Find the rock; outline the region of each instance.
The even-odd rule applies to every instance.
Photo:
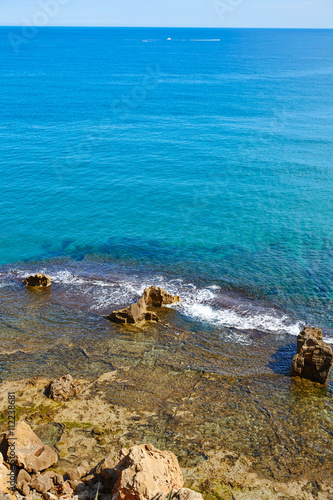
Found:
[[[38,477],[33,480],[30,484],[30,488],[35,490],[43,494],[47,492],[52,488],[54,483],[53,482],[52,478],[46,475],[39,475]]]
[[[57,401],[66,401],[77,396],[79,391],[79,386],[78,382],[74,381],[73,377],[69,374],[61,377],[57,377],[52,381],[49,384],[46,388],[46,395],[51,398]]]
[[[104,492],[111,493],[119,477],[118,473],[115,469],[116,463],[112,455],[108,456],[97,465],[93,471],[94,475],[95,483],[91,485],[93,488],[96,482],[102,481],[104,486]],[[120,459],[118,455],[118,461]]]
[[[291,370],[291,376],[298,376],[322,383],[323,384],[327,381],[333,362],[333,355],[331,347],[323,341],[322,331],[317,328],[307,327],[299,333],[297,340],[297,353],[294,358]]]
[[[177,491],[173,492],[173,493],[171,497],[172,500],[203,500],[203,498],[201,494],[187,488],[182,488]],[[151,500],[168,500],[169,496],[169,494],[168,494],[160,492],[154,496]]]
[[[158,316],[154,313],[146,311],[146,305],[144,297],[141,297],[136,303],[132,304],[124,309],[112,312],[110,316],[105,316],[106,318],[115,323],[122,324],[135,324],[139,323],[143,321],[158,321]]]
[[[9,490],[9,487],[11,487],[9,480],[10,479],[8,476],[9,471],[5,465],[4,464],[0,464],[0,493],[9,494],[13,493]],[[14,487],[14,482],[13,485]]]
[[[58,459],[56,452],[50,447],[45,445],[32,430],[26,422],[21,420],[22,421],[17,422],[15,430],[15,454],[14,461],[16,465],[25,469],[26,471],[35,473],[47,469],[56,463]],[[12,440],[6,434],[7,445],[7,449]]]
[[[17,485],[16,483],[17,488],[22,494],[26,496],[27,486],[28,486],[30,492],[30,490],[29,485],[31,481],[31,476],[23,469],[21,469],[18,474],[17,477]]]
[[[49,287],[51,284],[51,279],[50,277],[46,275],[41,273],[37,273],[36,275],[28,276],[25,280],[24,282],[26,286],[31,287],[37,287],[42,288]]]
[[[156,307],[160,307],[164,305],[180,302],[180,297],[178,296],[172,295],[164,291],[164,289],[156,286],[152,286],[144,290],[144,296],[146,304]]]
[[[58,500],[57,496],[49,492],[46,492],[44,495],[45,499],[48,500]]]
[[[129,450],[128,454],[121,459],[115,468],[119,476],[117,481],[113,489],[113,498],[120,500],[149,500],[160,492],[168,494],[172,489],[177,490],[183,487],[183,477],[176,457],[172,452],[166,451],[160,451],[149,444],[143,445],[135,446]]]
[[[145,321],[159,321],[158,316],[154,313],[146,310],[147,305],[156,307],[160,307],[163,305],[171,304],[176,302],[180,302],[180,297],[169,294],[159,287],[152,286],[144,290],[144,293],[140,299],[135,303],[123,309],[112,312],[110,316],[104,316],[111,321],[120,324],[136,324]]]
[[[90,469],[89,464],[87,461],[82,461],[77,467],[70,469],[67,473],[67,475],[71,481],[76,481],[80,479],[87,474],[87,473]]]

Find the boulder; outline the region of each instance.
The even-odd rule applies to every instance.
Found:
[[[145,321],[159,321],[158,316],[154,313],[147,310],[147,306],[160,307],[164,305],[180,302],[180,297],[169,294],[159,287],[152,286],[145,290],[141,298],[135,303],[123,309],[112,312],[110,316],[105,316],[106,319],[119,324],[136,324]]]
[[[158,321],[158,317],[156,314],[147,311],[144,297],[141,297],[136,303],[132,304],[124,309],[112,312],[110,316],[104,316],[108,319],[113,322],[120,324],[135,324],[139,323],[143,321]]]
[[[175,303],[180,302],[180,296],[172,295],[164,291],[164,289],[156,286],[152,286],[147,289],[145,289],[143,294],[146,304],[155,307],[161,307],[161,306]]]
[[[15,430],[15,450],[14,463],[18,466],[25,469],[28,473],[35,473],[47,469],[56,463],[58,459],[56,452],[50,447],[45,445],[32,430],[26,422],[21,420],[22,421],[17,422]],[[5,439],[6,441],[7,449],[12,442],[11,438],[7,434]]]
[[[46,395],[51,398],[57,401],[66,401],[77,396],[79,391],[79,386],[78,382],[74,381],[73,377],[69,374],[61,377],[57,377],[52,381],[49,384],[46,388]]]
[[[67,472],[67,475],[71,481],[76,481],[80,479],[87,474],[90,469],[89,464],[87,461],[82,461],[78,466],[71,469]]]
[[[46,475],[39,475],[38,477],[33,480],[30,484],[30,488],[35,490],[40,493],[44,494],[50,490],[51,490],[54,484],[52,478]]]
[[[291,370],[291,376],[298,376],[312,380],[323,384],[327,381],[333,362],[333,355],[331,347],[327,344],[323,342],[323,337],[322,332],[319,328],[307,327],[299,333],[297,340],[297,353],[294,358]]]
[[[121,452],[119,456],[120,460],[115,469],[118,475],[118,479],[113,489],[113,498],[119,500],[149,500],[157,494],[162,493],[169,494],[171,490],[179,490],[183,485],[183,477],[176,456],[170,451],[159,451],[150,444],[133,446],[128,452]]]
[[[46,275],[41,273],[37,273],[36,275],[32,275],[27,277],[24,282],[26,286],[31,287],[35,287],[42,288],[49,287],[51,284],[51,279],[50,277]]]

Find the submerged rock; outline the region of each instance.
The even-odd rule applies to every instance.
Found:
[[[104,317],[115,323],[122,324],[136,324],[145,321],[154,321],[158,322],[159,320],[158,316],[153,312],[147,311],[147,306],[160,307],[164,305],[180,302],[180,297],[172,295],[166,292],[161,288],[152,286],[145,290],[141,298],[135,303],[123,309],[112,312],[109,316]]]
[[[42,471],[50,467],[56,463],[58,459],[56,452],[50,447],[45,445],[32,430],[26,422],[21,420],[22,421],[17,422],[15,430],[15,450],[14,463],[18,466],[25,469],[28,473],[34,473]],[[9,445],[13,443],[10,436],[9,438],[8,433],[5,436],[7,451],[8,456]]]
[[[132,447],[129,451],[123,449],[119,456],[120,460],[115,469],[118,474],[118,479],[113,489],[113,498],[117,498],[117,500],[149,500],[158,494],[169,494],[171,490],[178,490],[183,487],[183,480],[182,473],[175,455],[169,451],[161,451],[148,444],[145,444]]]
[[[69,374],[61,377],[54,378],[56,379],[52,380],[46,388],[46,395],[51,398],[57,401],[66,401],[73,398],[77,396],[79,391],[79,386],[78,382],[74,381],[73,377]]]
[[[37,273],[36,275],[32,275],[27,277],[24,281],[25,285],[29,287],[40,288],[45,288],[50,286],[51,284],[51,279],[50,277],[46,275],[41,273]]]
[[[297,353],[294,358],[291,370],[291,376],[298,376],[322,383],[323,384],[327,381],[333,362],[333,355],[331,347],[323,341],[322,331],[319,328],[307,327],[299,333],[297,340]]]
[[[143,321],[158,321],[158,316],[154,313],[147,311],[146,307],[146,303],[144,297],[141,297],[137,302],[123,309],[116,311],[112,312],[110,316],[105,316],[106,318],[113,322],[120,324],[135,324],[139,323]]]
[[[156,307],[161,307],[161,306],[175,303],[180,302],[180,297],[178,296],[167,293],[164,289],[156,286],[152,286],[145,290],[143,295],[145,299],[146,304]]]

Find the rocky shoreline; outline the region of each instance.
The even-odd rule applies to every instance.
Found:
[[[121,345],[113,353],[116,365],[98,376],[77,380],[68,375],[51,380],[40,377],[2,383],[0,390],[0,490],[14,500],[19,498],[54,500],[95,500],[97,492],[100,500],[199,500],[203,497],[207,500],[274,500],[328,500],[333,498],[332,470],[329,451],[325,460],[321,460],[319,450],[315,468],[307,463],[315,440],[315,433],[306,447],[303,436],[285,435],[278,411],[257,399],[255,384],[269,384],[270,377],[257,378],[254,385],[230,375],[215,374],[213,370],[187,369],[184,359],[192,354],[181,350],[171,365],[163,361],[163,351],[154,353],[154,345],[148,357],[144,347],[135,341],[127,344],[125,357]],[[300,333],[291,373],[296,379],[294,386],[295,394],[315,393],[316,400],[321,401],[320,391],[328,377],[332,364],[332,350],[324,341],[320,330],[308,327]],[[167,324],[163,324],[163,305],[180,302],[180,297],[171,295],[157,287],[149,287],[137,302],[104,317],[113,322],[136,332],[133,338],[152,332],[151,326],[160,322],[165,335],[177,336],[177,345],[182,346],[182,337]],[[25,285],[35,291],[52,286],[49,277],[41,274],[26,278]],[[299,407],[300,414],[292,417],[294,421],[310,425],[315,416],[310,401],[308,409]],[[245,401],[239,414],[232,409],[239,406],[239,398]],[[8,477],[14,481],[16,489],[9,491]],[[13,413],[17,420],[16,428],[9,424]],[[11,449],[10,436],[17,440]]]
[[[100,482],[98,477],[89,477],[87,481],[81,481],[73,471],[83,463],[89,472],[104,460],[117,464],[122,449],[131,449],[141,443],[134,442],[130,430],[142,424],[148,413],[140,415],[130,409],[106,403],[101,386],[118,377],[116,372],[102,374],[98,381],[80,380],[80,394],[76,398],[66,401],[54,401],[44,394],[49,381],[45,379],[26,380],[2,384],[0,395],[0,408],[2,417],[1,428],[2,433],[7,433],[7,422],[6,407],[8,391],[16,393],[16,409],[19,422],[26,422],[43,442],[45,446],[50,446],[56,453],[59,460],[45,471],[37,473],[31,478],[32,488],[26,490],[27,498],[45,498],[45,500],[55,500],[54,497],[38,492],[39,483],[49,482],[50,490],[54,485],[49,481],[39,477],[44,476],[68,485],[60,488],[57,498],[67,495],[65,500],[78,496],[79,500],[93,499],[96,494],[96,484]],[[265,479],[255,472],[253,460],[243,454],[225,449],[222,442],[208,451],[204,449],[202,459],[193,464],[180,462],[185,487],[201,493],[208,500],[218,499],[231,500],[230,485],[237,500],[291,499],[296,500],[328,500],[333,498],[333,486],[329,479],[312,481],[307,478],[284,482]],[[110,499],[114,496],[99,485],[101,498]],[[14,493],[16,498],[21,498],[23,491],[21,486],[21,492]],[[126,495],[122,498],[144,498]]]

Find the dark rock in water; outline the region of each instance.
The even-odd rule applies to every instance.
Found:
[[[175,295],[170,294],[165,292],[163,288],[153,286],[144,290],[143,296],[147,305],[150,305],[156,307],[160,307],[163,305],[172,304],[180,301],[180,297]]]
[[[323,342],[323,337],[322,332],[319,328],[307,327],[299,333],[297,340],[297,353],[294,358],[291,370],[291,376],[298,376],[312,380],[323,384],[327,381],[333,362],[333,355],[331,347],[327,344]]]
[[[73,398],[77,396],[79,391],[79,386],[78,382],[74,381],[73,377],[68,374],[62,377],[58,377],[51,381],[47,387],[45,392],[48,397],[58,401],[66,401]]]
[[[37,273],[36,275],[28,276],[24,281],[25,285],[29,287],[35,287],[42,288],[49,287],[51,284],[51,279],[50,277],[46,275],[41,273]]]
[[[143,321],[158,321],[158,316],[154,313],[147,311],[146,307],[146,303],[144,297],[141,297],[136,303],[132,304],[124,309],[112,312],[110,316],[104,316],[108,319],[113,322],[120,324],[134,324],[139,323]]]
[[[55,422],[51,422],[40,425],[34,429],[35,434],[43,441],[43,443],[49,446],[52,446],[59,442],[63,433],[64,429],[64,425]]]

